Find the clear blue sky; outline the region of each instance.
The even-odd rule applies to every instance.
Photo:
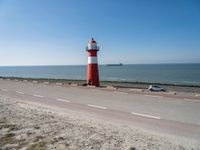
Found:
[[[89,39],[94,36],[100,47],[99,55],[98,59],[100,64],[113,63],[119,63],[119,62],[131,64],[139,63],[200,63],[200,0],[0,0],[0,65],[60,65],[87,64],[87,57],[85,47]]]

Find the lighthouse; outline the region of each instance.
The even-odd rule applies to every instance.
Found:
[[[87,81],[87,85],[92,85],[98,87],[100,85],[99,82],[99,75],[98,68],[97,53],[99,51],[99,47],[97,46],[97,42],[92,38],[88,43],[88,47],[87,45],[86,50],[88,54],[88,60]]]

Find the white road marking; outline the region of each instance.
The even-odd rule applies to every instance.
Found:
[[[44,96],[38,95],[33,95],[33,96],[41,98],[45,97]]]
[[[6,89],[0,89],[3,91],[9,91]]]
[[[61,99],[55,99],[58,101],[67,102],[71,102],[69,100]]]
[[[144,114],[136,113],[132,112],[131,114],[139,116],[151,118],[156,119],[162,119],[159,117],[153,116]]]
[[[115,92],[117,91],[113,92],[113,93],[120,94],[128,94],[124,92]]]
[[[143,92],[144,92],[144,89],[130,89],[130,91]]]
[[[144,95],[144,96],[157,98],[162,98],[164,96],[160,96],[150,95]]]
[[[49,84],[49,82],[42,82],[45,84]]]
[[[54,83],[57,85],[63,85],[63,83]]]
[[[16,93],[20,94],[24,94],[24,93],[20,91],[16,91]]]
[[[197,97],[200,96],[200,94],[196,94],[195,96]]]
[[[200,100],[196,99],[190,99],[184,98],[185,101],[199,101],[200,103]]]
[[[93,107],[103,109],[108,109],[106,107],[94,105],[89,104],[86,106]]]

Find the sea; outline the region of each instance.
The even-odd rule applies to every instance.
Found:
[[[136,82],[155,83],[168,84],[191,85],[200,86],[200,64],[134,64],[132,65],[113,66],[99,65],[100,81],[108,81],[129,82]],[[12,77],[33,78],[38,78],[61,79],[85,80],[86,80],[87,74],[87,65],[70,65],[68,66],[18,66],[0,67],[0,77]]]

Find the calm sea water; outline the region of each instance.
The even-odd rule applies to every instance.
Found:
[[[115,81],[139,82],[143,82],[164,83],[175,84],[196,85],[200,85],[200,64],[159,64],[155,65],[132,65],[114,66],[110,66],[100,65],[99,68],[100,76],[100,80]],[[43,78],[64,79],[79,79],[86,80],[87,66],[37,66],[25,67],[0,67],[0,76],[5,77],[14,77],[37,78]]]

